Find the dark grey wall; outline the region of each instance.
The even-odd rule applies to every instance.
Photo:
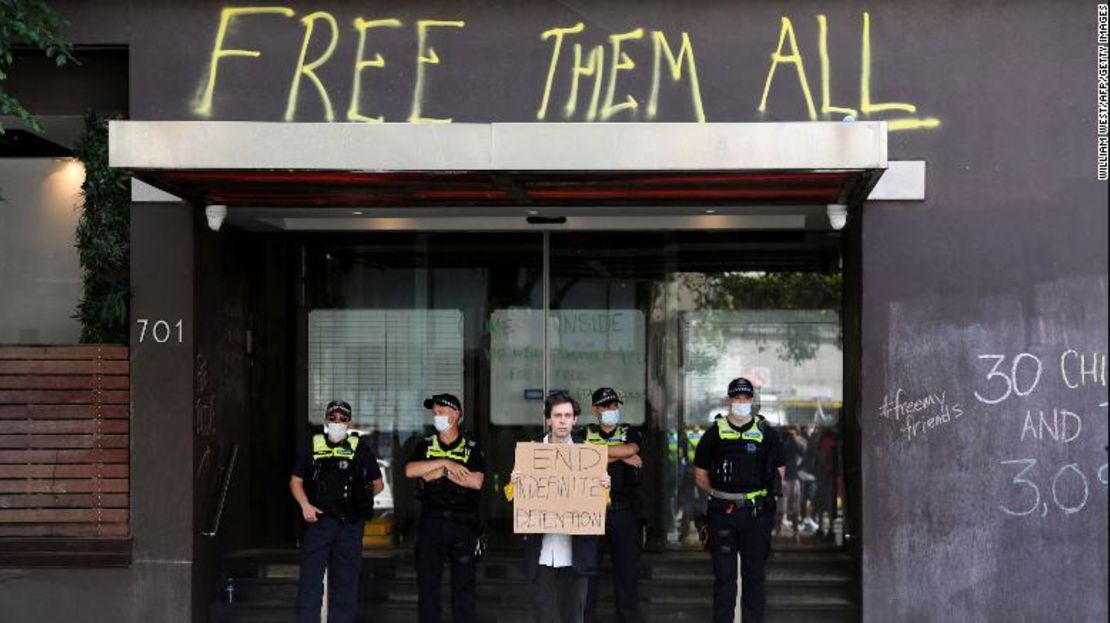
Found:
[[[193,515],[198,531],[215,530],[216,537],[196,536],[193,549],[193,593],[194,621],[207,621],[207,607],[214,595],[218,574],[218,552],[249,548],[250,509],[248,471],[251,463],[252,441],[251,419],[246,407],[249,371],[247,347],[247,269],[252,251],[247,236],[226,229],[216,233],[207,228],[201,209],[196,209],[194,221],[195,257],[195,342],[193,460],[195,481]],[[223,508],[219,510],[221,485],[230,478],[228,492]],[[238,448],[236,464],[233,469],[229,462],[233,448]],[[221,515],[218,527],[215,522],[217,513]],[[265,435],[263,426],[256,434]]]
[[[843,113],[822,114],[818,14],[827,15],[827,47],[831,76],[830,105],[860,107],[863,8],[847,3],[797,3],[786,7],[772,2],[539,2],[507,4],[486,2],[420,2],[347,3],[328,1],[289,4],[295,15],[239,15],[229,25],[220,48],[257,50],[258,58],[219,57],[214,83],[209,72],[220,24],[219,3],[197,3],[185,11],[178,3],[148,2],[133,17],[131,114],[138,119],[284,120],[305,32],[302,18],[315,11],[326,11],[338,25],[335,52],[315,71],[327,93],[336,121],[345,121],[351,98],[358,39],[352,20],[397,18],[401,27],[369,29],[364,59],[381,52],[385,67],[363,69],[358,104],[361,115],[382,115],[386,121],[407,121],[419,102],[421,116],[466,121],[536,121],[543,101],[555,39],[541,40],[544,30],[583,23],[584,32],[565,37],[551,86],[545,121],[585,121],[593,86],[592,77],[582,79],[575,113],[567,116],[574,43],[604,46],[607,59],[613,54],[608,35],[644,28],[642,39],[624,42],[622,50],[636,67],[618,72],[612,103],[634,97],[638,107],[617,112],[610,120],[695,121],[696,115],[687,66],[680,82],[673,82],[663,56],[656,116],[647,113],[655,70],[652,31],[661,30],[675,55],[688,32],[696,62],[702,107],[708,121],[765,121],[810,119],[795,65],[779,65],[764,111],[759,110],[764,86],[782,30],[782,17],[790,17],[818,119],[842,119]],[[944,93],[936,79],[922,79],[922,73],[947,71],[955,62],[982,62],[950,55],[935,44],[958,4],[925,11],[919,4],[882,3],[870,8],[872,66],[871,95],[873,103],[896,101],[917,105],[916,113],[877,113],[874,118],[946,119],[975,96],[973,84],[957,85],[961,99]],[[296,121],[326,121],[324,100],[308,77],[301,80],[293,116]],[[423,89],[417,98],[418,20],[462,21],[466,26],[428,28],[426,43],[434,49],[439,64],[424,63]],[[321,56],[332,37],[325,21],[316,21],[306,55],[307,62]],[[605,70],[600,98],[604,104],[612,75]],[[204,97],[212,81],[210,102]]]
[[[194,523],[193,512],[194,490],[193,448],[194,394],[194,344],[193,299],[194,260],[191,210],[180,204],[141,204],[132,209],[131,236],[132,338],[132,528],[133,532],[134,614],[136,621],[190,622]],[[150,330],[141,342],[139,321],[183,323],[180,337],[175,329],[166,343],[156,343]]]
[[[1095,9],[1089,2],[1038,2],[888,2],[865,7],[854,3],[682,2],[388,3],[296,3],[294,17],[248,16],[229,29],[224,48],[260,49],[260,59],[222,58],[209,110],[202,107],[221,4],[144,2],[129,21],[132,117],[144,119],[282,119],[304,31],[300,17],[325,8],[339,20],[340,36],[333,58],[318,71],[339,121],[349,108],[356,40],[351,19],[397,17],[403,28],[371,30],[366,56],[381,50],[387,66],[363,71],[361,112],[403,122],[413,111],[418,19],[463,20],[464,29],[434,28],[428,38],[442,62],[426,66],[423,115],[465,121],[535,121],[545,91],[552,46],[539,35],[547,28],[585,23],[585,33],[566,41],[550,94],[547,121],[582,120],[593,83],[582,82],[577,113],[565,115],[572,42],[605,43],[607,35],[645,27],[645,40],[624,46],[637,68],[619,74],[615,103],[632,94],[640,107],[614,115],[612,121],[644,120],[654,72],[650,30],[661,29],[676,50],[684,30],[694,45],[704,111],[709,121],[766,121],[810,119],[794,65],[780,64],[764,111],[759,101],[785,16],[793,25],[818,119],[840,119],[842,112],[823,113],[818,14],[827,15],[831,105],[860,109],[862,10],[870,11],[871,100],[915,105],[915,111],[861,112],[860,118],[891,120],[890,157],[928,161],[927,202],[866,205],[860,223],[860,406],[854,424],[861,432],[863,611],[865,620],[1099,620],[1107,617],[1106,385],[1099,377],[1075,389],[1077,356],[1107,353],[1107,187],[1095,181]],[[657,121],[692,121],[695,117],[688,79],[674,85],[663,72]],[[322,99],[308,79],[301,82],[294,119],[323,121]],[[158,423],[191,439],[185,411]],[[1053,438],[1040,424],[1039,411],[1052,423],[1054,410],[1068,425]],[[308,58],[323,50],[328,30],[319,22]],[[1016,391],[992,405],[1006,390],[1008,375],[1017,370]],[[169,469],[191,468],[191,447]],[[176,358],[155,373],[184,370]],[[148,389],[152,393],[160,390],[157,379],[141,379]],[[895,409],[894,398],[916,410]],[[896,129],[908,121],[927,127]],[[165,561],[180,552],[167,545]]]
[[[576,114],[566,115],[572,43],[607,44],[606,36],[639,28],[663,31],[674,48],[688,31],[695,51],[703,108],[708,121],[810,120],[796,66],[779,65],[764,111],[758,108],[786,16],[796,37],[817,119],[840,119],[842,112],[824,113],[818,15],[828,17],[829,105],[858,108],[859,118],[891,120],[890,158],[928,160],[928,200],[920,203],[866,205],[861,214],[859,408],[851,425],[861,431],[863,610],[865,620],[1088,619],[1107,616],[1106,569],[1106,552],[1106,446],[1105,383],[1068,390],[1059,360],[1069,350],[1106,355],[1106,187],[1094,181],[1094,80],[1081,59],[1094,59],[1094,10],[1084,3],[888,3],[867,7],[848,4],[563,2],[505,6],[447,3],[353,5],[323,2],[295,6],[296,16],[245,16],[228,33],[224,47],[260,49],[259,59],[221,59],[209,110],[202,105],[219,17],[215,4],[185,13],[165,3],[136,14],[132,42],[134,118],[283,120],[304,29],[299,19],[313,10],[327,10],[341,25],[335,54],[318,72],[338,120],[346,119],[356,43],[351,19],[397,17],[403,27],[371,31],[368,50],[381,51],[387,67],[363,72],[361,112],[403,122],[413,111],[418,19],[461,20],[465,28],[433,30],[429,39],[442,62],[426,66],[423,115],[465,121],[535,121],[545,92],[553,45],[539,36],[547,28],[585,23],[585,32],[566,40],[551,87],[545,121],[583,120],[592,83],[582,83]],[[651,39],[624,45],[637,67],[618,76],[615,103],[633,95],[640,106],[614,114],[612,121],[645,120],[654,71]],[[1026,413],[1056,408],[1077,414],[1084,431],[1067,443],[1022,434]],[[689,81],[674,84],[664,71],[656,120],[693,121],[695,116]],[[998,354],[1007,373],[1020,354],[1018,383],[1023,393],[1035,355],[1043,368],[1036,388],[993,405],[974,397],[995,398],[1002,376],[987,377]],[[916,109],[866,113],[861,102],[863,8],[869,10],[871,101],[910,104]],[[323,100],[310,81],[302,80],[294,120],[324,121]],[[888,406],[895,396],[910,402],[932,394],[945,400],[908,414]],[[318,55],[329,37],[321,21],[308,56]],[[1067,569],[1062,575],[1043,575],[1042,568]],[[1038,497],[1043,505],[1019,517]]]
[[[864,503],[863,612],[868,621],[921,620],[1095,621],[1107,619],[1107,425],[1105,367],[1107,348],[1107,188],[1095,180],[1095,85],[1092,60],[1068,64],[1065,59],[1094,59],[1094,5],[1007,3],[954,12],[941,29],[942,13],[926,9],[908,33],[903,48],[928,50],[923,79],[953,104],[936,141],[910,152],[895,143],[892,156],[917,156],[929,161],[927,202],[867,205],[863,212],[862,470]],[[1080,377],[1078,355],[1099,359],[1099,375]],[[894,400],[922,410],[896,409]],[[929,405],[913,403],[932,396],[938,399]],[[926,45],[917,32],[934,34]]]

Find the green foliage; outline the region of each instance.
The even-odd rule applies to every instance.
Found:
[[[12,48],[19,45],[32,46],[42,51],[60,67],[69,62],[76,62],[71,53],[72,45],[61,37],[60,32],[69,22],[47,6],[44,0],[0,0],[0,115],[13,115],[34,131],[41,133],[43,128],[22,105],[5,91],[3,83],[7,77],[7,73],[14,60]],[[0,123],[0,132],[4,131]]]
[[[788,272],[745,272],[714,275],[702,280],[685,284],[696,293],[698,303],[702,308],[727,311],[740,310],[811,310],[818,314],[815,318],[828,318],[821,323],[789,323],[782,326],[782,340],[775,352],[781,360],[800,364],[815,358],[822,339],[822,328],[818,325],[827,322],[835,322],[841,308],[842,288],[842,273]],[[711,369],[720,355],[718,346],[726,340],[724,334],[719,331],[716,336],[706,337],[704,347],[692,347],[687,364],[691,370],[704,371]],[[767,334],[757,327],[744,337],[762,346],[768,342]],[[838,332],[837,339],[842,340],[842,333]],[[707,329],[703,327],[701,331],[704,336]]]
[[[826,309],[839,310],[841,306],[842,277],[841,273],[787,272],[771,272],[767,273],[726,273],[717,279],[710,296],[715,307],[729,309],[778,309],[789,310],[804,309],[821,310]]]
[[[108,167],[108,120],[90,111],[85,117],[85,131],[76,148],[77,155],[85,164],[85,179],[82,185],[83,206],[76,233],[76,244],[83,273],[83,297],[74,316],[82,322],[81,341],[85,343],[107,343],[128,344],[129,276],[129,241],[130,177],[126,172]]]

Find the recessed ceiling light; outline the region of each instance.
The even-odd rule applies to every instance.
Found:
[[[352,214],[355,215],[361,215],[364,213],[361,211],[353,211]]]
[[[716,209],[706,209],[705,212],[707,214],[714,214],[716,213]]]

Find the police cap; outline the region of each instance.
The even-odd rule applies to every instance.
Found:
[[[337,411],[347,418],[351,418],[352,414],[351,406],[347,402],[340,400],[333,400],[326,405],[325,413],[325,417],[329,416],[332,412]]]
[[[620,404],[624,404],[614,389],[607,387],[603,387],[593,391],[591,398],[591,402],[593,406],[600,406],[614,402]]]
[[[452,408],[460,412],[462,411],[461,402],[457,397],[452,394],[446,393],[436,394],[431,397],[424,400],[423,404],[425,409],[431,409],[436,405],[438,405]]]
[[[754,397],[754,389],[752,384],[747,378],[740,377],[732,380],[729,384],[727,393],[730,398],[742,395],[746,395],[750,397]]]

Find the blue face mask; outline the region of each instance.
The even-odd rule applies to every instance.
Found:
[[[608,426],[613,426],[619,423],[621,415],[620,410],[616,409],[611,410],[601,411],[600,420],[603,425]]]
[[[745,418],[751,415],[752,403],[733,403],[731,406],[731,413],[736,416]]]

